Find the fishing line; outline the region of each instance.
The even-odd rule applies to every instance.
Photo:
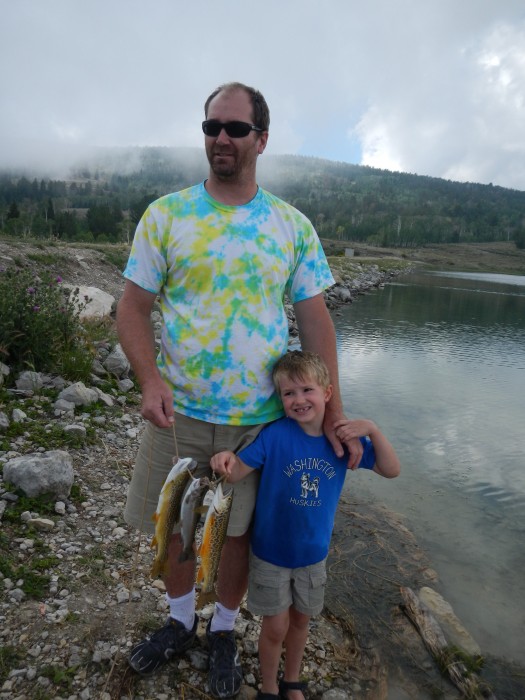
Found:
[[[174,421],[172,425],[173,431],[174,442],[175,448],[175,454],[177,461],[179,460],[179,456],[177,440],[176,433],[175,423]]]

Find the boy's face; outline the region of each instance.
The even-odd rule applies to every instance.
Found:
[[[282,377],[279,383],[280,395],[286,415],[295,420],[308,432],[312,430],[322,435],[322,426],[325,410],[325,405],[331,397],[332,393],[331,385],[326,389],[321,386],[312,378],[296,378]]]

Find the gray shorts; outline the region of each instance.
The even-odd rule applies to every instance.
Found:
[[[264,425],[236,426],[211,424],[179,414],[175,414],[175,431],[171,428],[161,429],[148,422],[139,448],[132,477],[128,491],[124,515],[125,522],[151,535],[155,530],[153,515],[156,510],[160,492],[166,478],[173,465],[176,454],[181,458],[190,457],[197,461],[198,467],[195,476],[211,476],[210,459],[215,453],[225,450],[238,451],[252,442]],[[228,536],[242,536],[248,529],[252,518],[260,474],[255,470],[251,474],[234,485],[234,498],[228,528]],[[174,532],[179,531],[176,525]]]
[[[327,576],[326,571],[326,560],[304,567],[292,569],[277,566],[262,560],[251,553],[250,558],[249,581],[247,607],[253,614],[270,616],[279,614],[293,605],[296,610],[306,615],[312,616],[320,614],[324,605],[324,593]]]

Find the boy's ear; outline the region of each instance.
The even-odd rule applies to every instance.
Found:
[[[325,403],[326,403],[331,399],[333,392],[333,386],[330,384],[327,388],[325,392]]]

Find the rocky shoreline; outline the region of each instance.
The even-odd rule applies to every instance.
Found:
[[[0,479],[0,700],[78,700],[132,698],[137,700],[179,698],[194,700],[208,698],[206,681],[207,653],[204,628],[212,609],[200,610],[198,641],[194,648],[150,679],[141,679],[127,668],[127,654],[137,640],[160,625],[167,613],[162,584],[148,575],[153,555],[148,539],[127,526],[122,519],[126,491],[144,423],[139,412],[140,397],[129,377],[129,366],[111,341],[98,344],[92,386],[71,386],[57,378],[25,373],[4,391],[0,412],[0,467],[3,473]],[[313,622],[304,667],[311,700],[379,700],[388,697],[389,670],[378,654],[360,645],[357,620],[337,609],[337,596],[327,596],[327,611]],[[382,285],[407,268],[384,271],[377,265],[346,261],[333,266],[337,284],[325,296],[332,312],[371,288]],[[15,474],[30,457],[39,465],[44,458],[62,462],[63,479],[52,500],[22,497],[11,488]],[[257,641],[260,621],[243,608],[236,629],[244,670],[244,681],[239,700],[254,700],[258,683]],[[410,534],[397,522],[406,570],[406,554],[409,549],[414,565],[404,580],[407,585],[432,581],[435,575],[428,565],[422,566],[423,556]],[[69,277],[59,269],[65,281],[92,286],[95,278],[90,265],[98,263],[96,254],[74,251],[70,254],[83,265],[72,264]],[[378,536],[378,523],[390,514],[361,512],[355,507],[347,515],[363,541]],[[423,666],[429,660],[410,624],[400,619],[398,610],[392,610],[404,644],[418,649]],[[103,281],[99,275],[96,286],[118,298],[123,283],[117,269]],[[459,697],[453,687],[442,681],[439,672],[426,668],[431,686],[439,687],[443,699]],[[420,699],[416,678],[396,680],[415,697]],[[292,337],[297,334],[292,311],[288,309]],[[31,492],[31,476],[25,492]]]

